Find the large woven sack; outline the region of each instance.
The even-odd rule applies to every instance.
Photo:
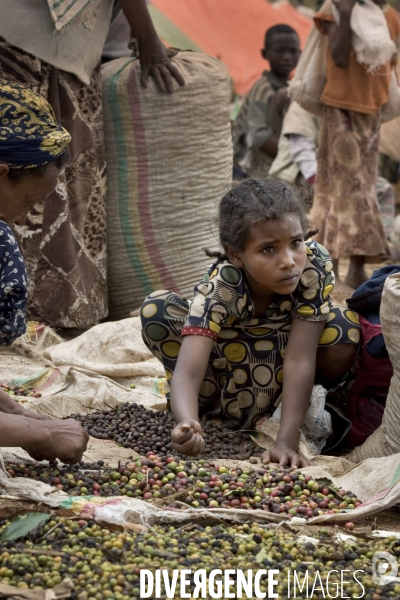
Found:
[[[349,460],[358,463],[368,458],[389,456],[400,452],[399,422],[400,418],[400,274],[395,274],[388,277],[384,285],[380,313],[382,332],[394,372],[391,382],[381,425],[373,434],[368,437],[364,444],[357,448],[348,456]]]
[[[201,250],[205,247],[217,247],[217,236],[214,224],[218,202],[229,186],[232,175],[232,149],[229,116],[230,80],[226,67],[217,59],[201,53],[181,52],[172,60],[185,78],[186,86],[180,87],[174,83],[174,94],[160,93],[151,79],[146,90],[140,86],[140,68],[137,60],[122,58],[106,64],[102,71],[108,186],[107,202],[109,303],[111,319],[127,318],[131,310],[138,308],[149,293],[158,289],[169,289],[190,297],[194,286],[201,278],[210,261]]]

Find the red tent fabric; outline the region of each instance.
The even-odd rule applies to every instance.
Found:
[[[227,66],[235,85],[236,91],[240,94],[246,93],[254,82],[269,65],[259,54],[263,44],[265,31],[273,25],[284,23],[292,26],[298,33],[303,47],[313,22],[299,13],[291,6],[272,7],[266,0],[150,0],[153,5],[179,28],[205,52],[221,59]]]

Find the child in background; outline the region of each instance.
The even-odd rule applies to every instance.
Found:
[[[318,158],[318,171],[311,219],[320,227],[316,239],[326,246],[333,260],[334,272],[338,275],[339,257],[350,257],[350,266],[345,282],[337,281],[336,293],[350,296],[352,290],[368,279],[364,267],[366,256],[388,255],[388,247],[377,202],[376,187],[380,121],[380,110],[387,101],[391,76],[391,61],[369,72],[366,65],[357,61],[357,56],[351,44],[352,34],[350,19],[356,0],[340,0],[334,4],[340,13],[338,26],[330,9],[322,7],[315,17],[315,24],[321,32],[329,36],[329,50],[327,58],[327,80],[320,100],[324,104],[320,135]],[[400,33],[399,18],[394,9],[385,4],[382,9],[389,30],[387,37],[396,40]]]
[[[220,240],[225,253],[208,253],[216,259],[194,291],[194,298],[187,300],[170,291],[155,292],[145,300],[141,312],[144,343],[163,364],[171,387],[167,395],[178,426],[171,432],[174,449],[185,454],[196,455],[204,449],[199,416],[204,415],[224,419],[226,427],[246,430],[254,427],[255,420],[262,414],[271,415],[282,401],[282,416],[278,439],[273,449],[263,455],[264,462],[275,461],[283,465],[304,466],[309,463],[298,454],[300,433],[309,404],[312,388],[316,379],[329,390],[348,384],[359,341],[359,326],[357,316],[350,310],[331,306],[330,295],[334,285],[332,262],[325,248],[313,241],[306,242],[308,235],[308,223],[301,201],[286,183],[274,179],[261,180],[248,178],[225,195],[220,204],[219,220]]]
[[[266,31],[264,47],[261,51],[263,58],[269,61],[271,71],[265,71],[260,79],[256,81],[252,88],[246,97],[240,112],[233,126],[234,161],[235,167],[241,170],[244,174],[248,174],[253,166],[264,163],[270,164],[277,153],[278,141],[281,130],[284,110],[289,104],[290,100],[287,93],[288,79],[290,74],[296,66],[300,55],[299,37],[295,30],[289,26],[281,24],[272,27]]]

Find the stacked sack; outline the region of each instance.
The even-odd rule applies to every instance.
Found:
[[[357,463],[369,458],[388,456],[400,452],[400,440],[398,430],[400,407],[400,274],[395,274],[388,277],[385,282],[380,311],[381,326],[386,346],[393,368],[394,373],[391,382],[381,425],[373,434],[368,437],[364,444],[357,448],[345,458]]]
[[[201,278],[210,261],[201,250],[205,247],[217,248],[217,234],[214,224],[218,203],[230,184],[232,171],[232,151],[229,115],[230,81],[226,67],[219,60],[201,53],[181,52],[172,60],[187,82],[183,88],[174,82],[175,90],[173,94],[160,93],[152,79],[145,90],[140,85],[140,66],[137,60],[123,58],[107,63],[102,70],[108,188],[107,198],[108,258],[108,275],[110,318],[117,319],[128,317],[131,310],[138,308],[149,293],[158,289],[169,289],[190,297],[194,286]]]

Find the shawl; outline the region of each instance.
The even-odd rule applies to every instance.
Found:
[[[93,4],[92,0],[47,0],[50,11],[51,17],[54,23],[56,31],[59,31],[71,24],[75,19],[84,13],[90,4]]]
[[[397,52],[397,48],[395,43],[391,38],[389,28],[383,10],[371,0],[358,0],[354,6],[351,15],[350,24],[352,32],[351,42],[355,52],[357,62],[365,66],[367,72],[372,73],[382,66],[389,62]],[[332,13],[335,19],[336,23],[339,23],[340,17],[334,1],[332,4]]]

